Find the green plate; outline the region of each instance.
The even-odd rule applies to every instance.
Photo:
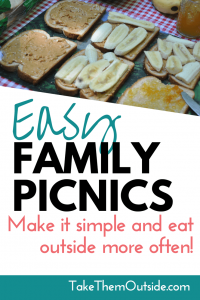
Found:
[[[17,72],[11,73],[4,71],[1,67],[0,71],[0,75],[8,79],[24,86],[34,91],[49,93],[54,94],[59,94],[55,86],[54,81],[54,77],[57,69],[52,71],[42,82],[35,86],[31,84],[24,81],[17,76]],[[112,99],[111,102],[115,103],[125,90],[129,87],[135,82],[139,79],[147,76],[144,70],[143,65],[144,57],[144,53],[142,53],[135,62],[135,66],[134,70],[128,79],[122,87],[116,94]],[[56,36],[63,37],[63,34],[56,33],[49,28],[44,21],[44,16],[45,12],[37,17],[28,24],[16,33],[15,36],[27,30],[36,29],[40,29],[46,31],[51,37]],[[94,31],[94,27],[81,41],[73,40],[78,46],[77,51],[79,51],[86,48],[86,47],[90,42],[91,33]],[[199,81],[195,89],[195,100],[200,103],[200,83]],[[168,35],[160,31],[159,37],[163,39]],[[157,39],[153,39],[155,40],[148,46],[147,50],[149,49],[156,43]],[[187,114],[195,114],[190,109]],[[95,27],[98,27],[102,21],[99,21]],[[165,80],[164,83],[169,84],[169,80]],[[105,22],[106,15],[102,18]]]

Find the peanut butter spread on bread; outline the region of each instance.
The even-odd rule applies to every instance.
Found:
[[[176,112],[181,111],[186,104],[181,95],[182,89],[175,85],[166,85],[162,83],[157,79],[145,82],[138,88],[131,88],[127,90],[123,104],[127,105],[131,105],[141,107],[167,111]]]
[[[2,61],[8,64],[17,63],[23,66],[23,72],[31,76],[38,77],[42,76],[45,72],[47,70],[51,69],[52,66],[54,66],[59,57],[63,56],[66,52],[66,49],[70,47],[70,46],[64,38],[55,37],[48,39],[44,33],[35,31],[28,31],[23,34],[7,43],[3,50],[3,57]]]
[[[82,2],[77,1],[65,2],[67,1],[63,2],[62,2],[52,9],[50,15],[49,23],[53,25],[58,25],[63,26],[69,28],[71,32],[77,32],[86,28],[98,15],[102,13],[102,9],[100,5],[96,4],[90,4]]]

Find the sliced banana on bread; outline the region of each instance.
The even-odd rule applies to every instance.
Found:
[[[200,43],[196,43],[181,39],[172,36],[168,36],[167,39],[163,40],[158,39],[157,44],[152,47],[148,53],[155,52],[159,51],[163,59],[163,66],[159,71],[158,67],[153,59],[151,60],[146,57],[144,61],[144,68],[147,74],[155,76],[161,80],[165,79],[169,74],[169,81],[175,84],[184,86],[186,88],[193,90],[200,78],[200,70],[198,73],[198,68],[195,60],[200,60]],[[186,77],[186,72],[183,70],[187,70],[189,73]],[[182,72],[181,76],[178,75]],[[170,51],[172,46],[172,52]],[[182,67],[186,65],[186,68]],[[167,59],[164,57],[168,57]]]
[[[134,19],[130,17],[120,13],[110,11],[109,13],[108,20],[111,23],[122,23],[132,25],[137,27],[141,27],[149,31],[154,31],[155,27],[155,25],[151,22],[143,20],[140,20]]]
[[[144,51],[144,52],[152,67],[158,72],[160,72],[163,66],[163,60],[161,55],[159,51]]]
[[[178,56],[175,56],[173,55],[169,57],[166,64],[166,69],[169,73],[170,74],[175,75],[181,72],[183,69],[181,61]]]
[[[98,78],[101,73],[110,65],[108,61],[109,60],[101,59],[103,60],[99,60],[93,63],[88,64],[81,72],[77,78],[75,82],[75,86],[80,89],[88,88],[91,83],[93,80],[93,79],[97,77]]]
[[[62,65],[55,76],[55,84],[57,89],[61,94],[71,96],[77,95],[80,90],[80,97],[88,99],[103,101],[109,101],[114,95],[122,85],[134,69],[134,63],[131,62],[123,58],[116,57],[113,52],[110,56],[108,52],[105,58],[102,52],[97,49],[98,58],[96,62],[92,63],[89,62],[86,56],[86,50],[82,50],[74,55]],[[79,68],[78,72],[76,72],[76,76],[74,76],[74,70],[78,71],[77,70],[77,60],[83,61],[87,60],[87,64]],[[67,78],[64,70],[70,70],[71,70],[69,74],[67,71]],[[67,79],[74,77],[73,83]],[[74,64],[74,69],[70,67]]]
[[[138,27],[133,30],[132,31],[116,48],[114,52],[116,55],[120,56],[124,56],[130,52],[132,50],[137,47],[140,43],[144,41],[147,36],[147,31],[143,28]]]
[[[97,28],[97,29],[93,34],[91,38],[91,41],[94,43],[100,43],[104,41],[110,34],[112,32],[113,28],[111,24],[106,22],[107,23],[104,23]]]
[[[129,27],[124,24],[120,24],[120,25],[116,27],[108,37],[105,43],[105,45],[104,47],[109,50],[112,50],[116,48],[127,36],[129,32]]]
[[[197,61],[200,61],[200,42],[197,42],[194,47],[193,51],[193,55]]]
[[[128,65],[124,63],[117,59],[118,60],[114,60],[112,64],[104,71],[102,72],[92,79],[89,86],[92,91],[97,92],[101,92],[99,93],[105,92],[112,88],[121,78],[127,71],[128,69]]]
[[[63,80],[66,84],[72,84],[75,80],[79,74],[87,64],[88,62],[88,58],[85,56],[79,56],[72,59],[66,64],[56,73],[55,78]]]
[[[194,62],[195,60],[194,56],[190,54],[189,50],[185,47],[186,46],[180,43],[174,43],[173,46],[173,53],[177,56],[178,56],[181,61],[182,65],[184,65],[191,62]]]
[[[110,12],[109,14],[108,21],[100,25],[94,32],[91,38],[92,43],[94,47],[105,53],[112,51],[118,56],[121,56],[133,62],[142,52],[147,46],[158,34],[160,29],[150,22],[140,20],[136,20],[119,13]]]
[[[109,61],[109,62],[113,62],[116,58],[117,59],[116,55],[112,52],[108,52],[104,54],[103,57],[105,59]]]
[[[92,63],[96,62],[98,60],[98,56],[97,49],[95,48],[90,44],[86,47],[85,52],[85,54],[89,62]]]
[[[187,84],[190,84],[200,72],[200,63],[198,62],[192,62],[187,64],[183,67],[183,71],[175,75],[176,78],[182,81]]]
[[[168,59],[168,58],[171,54],[172,52],[173,44],[170,42],[165,41],[167,40],[163,40],[158,38],[157,42],[158,46],[158,49],[161,54],[162,58],[164,59]]]
[[[184,45],[188,48],[194,48],[195,44],[195,42],[190,41],[183,39],[179,38],[169,35],[168,35],[166,39],[167,42],[176,43],[180,43]]]

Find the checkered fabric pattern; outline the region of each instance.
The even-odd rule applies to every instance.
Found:
[[[134,18],[148,21],[152,22],[157,26],[159,27],[161,31],[183,38],[177,31],[176,28],[176,15],[167,15],[169,16],[164,15],[155,9],[153,5],[151,0],[118,0],[112,1],[114,0],[99,1],[89,0],[85,0],[84,2],[101,4],[101,5],[106,7],[108,12],[109,11],[113,11],[125,14],[126,15]],[[195,41],[197,40],[192,40]]]
[[[29,89],[21,85],[7,79],[0,76],[0,86],[8,87],[13,88],[28,90],[29,90]]]
[[[139,19],[145,20],[153,22],[156,26],[160,27],[160,30],[178,37],[182,37],[176,32],[176,18],[172,15],[167,17],[157,11],[153,6],[151,0],[104,0],[100,1],[88,0],[84,0],[84,2],[89,3],[97,3],[107,8],[107,11],[114,11],[119,12],[134,18]],[[18,24],[10,28],[0,37],[0,43],[1,43],[13,35],[37,16],[43,12],[47,9],[59,0],[45,0],[40,3],[27,15],[25,19]],[[0,76],[0,86],[5,86],[22,89],[28,89],[20,85],[10,81]]]

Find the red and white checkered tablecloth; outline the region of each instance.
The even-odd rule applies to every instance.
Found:
[[[9,80],[0,76],[0,86],[8,87],[13,88],[28,90],[29,90],[29,89],[19,84]]]
[[[151,0],[118,0],[114,1],[112,0],[100,1],[88,0],[84,0],[84,2],[93,3],[97,3],[107,8],[107,11],[114,11],[124,13],[124,14],[134,18],[139,19],[145,20],[153,22],[156,26],[160,27],[160,30],[178,37],[182,37],[176,32],[176,21],[174,15],[168,16],[168,17],[158,12],[153,6]],[[0,43],[1,43],[10,37],[31,21],[36,17],[43,12],[52,5],[59,0],[45,0],[40,3],[27,15],[25,19],[18,24],[13,26],[6,31],[0,38]],[[28,89],[20,85],[10,81],[7,79],[0,76],[0,86],[5,86],[22,89]]]

